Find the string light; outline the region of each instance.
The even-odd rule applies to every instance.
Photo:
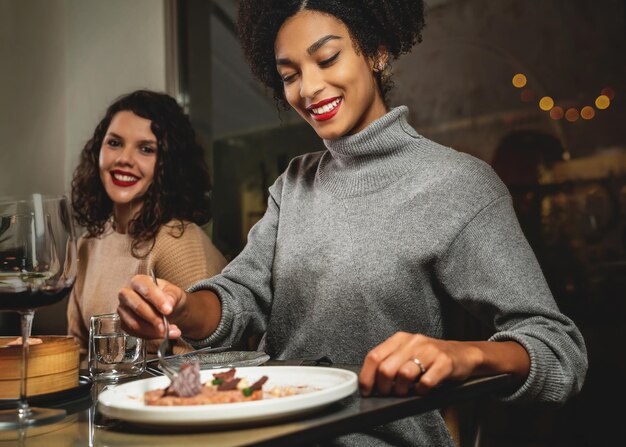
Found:
[[[588,120],[592,119],[595,115],[595,110],[590,106],[586,106],[581,109],[580,115],[582,119]]]
[[[565,113],[565,117],[567,121],[572,122],[573,122],[577,121],[579,117],[579,113],[577,109],[573,108],[569,108]]]
[[[608,96],[605,95],[601,95],[596,98],[595,103],[596,107],[601,110],[604,110],[608,108],[610,104],[610,100]]]
[[[568,108],[566,112],[561,106],[556,105],[554,99],[549,96],[542,96],[538,102],[538,107],[543,111],[548,112],[551,119],[555,120],[559,120],[563,118],[570,122],[574,122],[581,118],[584,120],[592,120],[596,115],[596,111],[592,106],[586,105],[579,109],[572,107]],[[532,102],[535,95],[532,89],[527,86],[528,82],[526,75],[522,73],[517,73],[511,78],[512,85],[516,88],[523,89],[520,93],[520,99],[524,102]],[[615,90],[608,86],[601,89],[600,95],[595,98],[594,105],[597,110],[606,110],[610,105],[615,96]]]
[[[523,88],[527,83],[527,79],[525,75],[524,74],[518,73],[513,76],[512,81],[513,86],[517,88]]]
[[[520,93],[520,97],[523,102],[529,102],[533,101],[534,97],[535,97],[534,92],[530,89],[525,89]]]
[[[540,99],[539,104],[540,109],[546,111],[550,111],[554,106],[554,101],[551,97],[547,96],[545,96]]]
[[[550,117],[554,120],[558,120],[562,119],[564,115],[564,111],[562,107],[558,106],[554,106],[549,112]]]

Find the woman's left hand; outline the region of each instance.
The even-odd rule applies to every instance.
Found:
[[[435,339],[419,334],[412,334],[404,332],[398,332],[370,351],[366,357],[358,379],[362,396],[369,396],[374,390],[380,395],[386,395],[393,394],[403,396],[413,389],[419,394],[424,394],[447,379],[460,380],[466,379],[475,372],[482,359],[482,350],[474,344],[469,342],[450,341]]]

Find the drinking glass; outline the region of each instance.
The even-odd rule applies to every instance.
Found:
[[[66,415],[65,410],[30,407],[27,398],[27,375],[29,347],[29,341],[35,309],[59,302],[69,294],[75,282],[77,266],[77,256],[76,237],[71,217],[69,202],[65,196],[52,197],[34,194],[23,198],[0,198],[0,312],[10,311],[20,313],[22,344],[20,374],[20,391],[16,410],[0,410],[0,429],[12,429],[33,425],[41,425],[58,421]]]
[[[146,363],[146,342],[142,339],[125,333],[121,328],[121,321],[119,315],[115,313],[92,316],[90,320],[88,361],[90,375],[95,382],[115,382],[122,379],[139,375],[145,371]]]

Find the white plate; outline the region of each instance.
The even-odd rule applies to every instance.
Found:
[[[237,367],[236,377],[246,377],[251,384],[264,375],[268,376],[268,380],[264,386],[264,390],[269,390],[274,386],[300,386],[313,387],[313,391],[291,396],[238,403],[186,406],[148,406],[143,403],[143,394],[147,391],[166,387],[169,383],[168,377],[157,377],[130,382],[109,388],[98,396],[98,408],[106,416],[135,423],[153,425],[184,426],[236,425],[238,424],[280,419],[310,412],[344,398],[355,392],[357,388],[357,376],[354,372],[339,368],[294,366]],[[201,374],[202,383],[213,378],[212,374],[221,370],[203,370]]]

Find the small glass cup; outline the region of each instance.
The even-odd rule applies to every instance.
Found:
[[[115,382],[121,379],[138,376],[144,372],[146,367],[146,343],[143,339],[129,335],[121,329],[120,318],[118,314],[92,315],[90,322],[88,362],[90,375],[95,382]]]

